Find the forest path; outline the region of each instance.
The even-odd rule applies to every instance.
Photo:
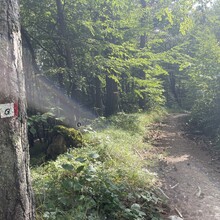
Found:
[[[163,184],[162,188],[164,193],[169,197],[169,204],[171,208],[171,213],[169,214],[178,216],[178,210],[182,215],[184,220],[220,220],[220,162],[219,158],[213,159],[213,155],[208,151],[204,142],[196,142],[194,136],[188,137],[183,128],[184,122],[184,118],[188,115],[184,114],[170,114],[164,122],[159,124],[158,128],[159,128],[157,137],[155,140],[155,147],[166,153],[161,162],[158,170],[158,174]]]

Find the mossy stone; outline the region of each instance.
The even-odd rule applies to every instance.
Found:
[[[83,140],[81,132],[76,130],[77,129],[72,128],[68,128],[64,126],[60,125],[58,125],[53,128],[52,137],[59,135],[63,136],[65,140],[67,148],[75,148],[82,147],[83,145]]]

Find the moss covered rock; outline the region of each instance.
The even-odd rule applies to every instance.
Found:
[[[59,135],[63,136],[66,143],[67,148],[73,148],[82,147],[83,145],[83,140],[81,132],[80,132],[73,128],[68,128],[64,126],[60,125],[54,127],[52,133],[52,137]]]
[[[51,144],[49,144],[47,151],[47,158],[50,159],[56,159],[58,155],[62,154],[66,152],[68,148],[75,148],[82,147],[83,145],[83,140],[81,132],[80,132],[73,128],[68,128],[64,126],[60,125],[54,127],[52,132],[51,133]]]

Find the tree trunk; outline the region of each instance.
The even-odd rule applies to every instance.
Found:
[[[70,46],[69,42],[69,38],[68,34],[67,27],[65,20],[63,5],[61,1],[62,0],[56,0],[57,11],[58,21],[58,25],[59,33],[61,37],[62,42],[64,46],[65,55],[66,63],[67,67],[71,69],[73,65],[72,60],[71,46]]]
[[[64,11],[64,7],[61,1],[62,0],[56,0],[57,14],[58,29],[58,33],[60,37],[61,42],[60,42],[63,47],[63,50],[65,58],[66,65],[63,64],[59,66],[62,67],[67,67],[70,69],[73,67],[72,54],[71,50],[71,46],[69,42],[69,36],[67,26],[65,19]],[[64,81],[64,77],[63,73],[58,73],[58,80],[61,88],[65,88]],[[69,78],[71,79],[70,75]],[[60,62],[63,63],[63,61]],[[74,88],[74,85],[73,86]]]
[[[183,107],[181,105],[181,101],[180,97],[178,93],[178,89],[176,85],[176,77],[175,75],[171,70],[169,74],[170,88],[172,93],[174,97],[176,102],[179,106],[179,107]]]
[[[108,76],[106,74],[106,107],[105,112],[106,116],[109,116],[114,114],[118,112],[119,108],[119,94],[117,82]]]
[[[10,117],[4,118],[1,109],[0,126],[0,205],[0,220],[29,220],[34,219],[33,196],[31,185],[29,167],[29,158],[26,123],[26,103],[24,77],[22,63],[21,41],[19,19],[19,8],[17,0],[0,0],[0,80],[0,103],[2,108],[2,104],[15,103],[19,108],[19,117]]]
[[[145,93],[142,93],[142,97],[139,98],[139,107],[143,109],[147,108],[146,107],[147,98]],[[147,40],[147,36],[145,32],[144,34],[140,36],[140,49],[141,49],[145,48]],[[140,78],[142,79],[146,79],[145,72],[141,69],[139,73],[140,74]],[[140,3],[141,1],[142,8],[146,8],[147,4],[145,0],[141,0]],[[144,26],[145,21],[146,22],[144,18],[142,18],[141,21],[141,26]],[[145,89],[145,87],[141,87],[141,89]]]
[[[102,99],[102,93],[101,82],[99,78],[97,76],[95,79],[95,102],[96,114],[97,112],[98,116],[103,115],[103,109],[104,107]]]

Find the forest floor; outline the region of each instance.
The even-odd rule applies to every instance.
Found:
[[[187,115],[176,113],[174,114],[169,114],[167,118],[161,123],[155,125],[154,136],[154,145],[158,152],[162,152],[163,156],[156,171],[157,172],[162,184],[161,189],[168,198],[169,196],[168,203],[171,209],[169,215],[182,216],[182,219],[187,220],[220,220],[220,157],[209,150],[208,144],[200,137],[188,134],[184,128],[186,124],[185,120]]]

